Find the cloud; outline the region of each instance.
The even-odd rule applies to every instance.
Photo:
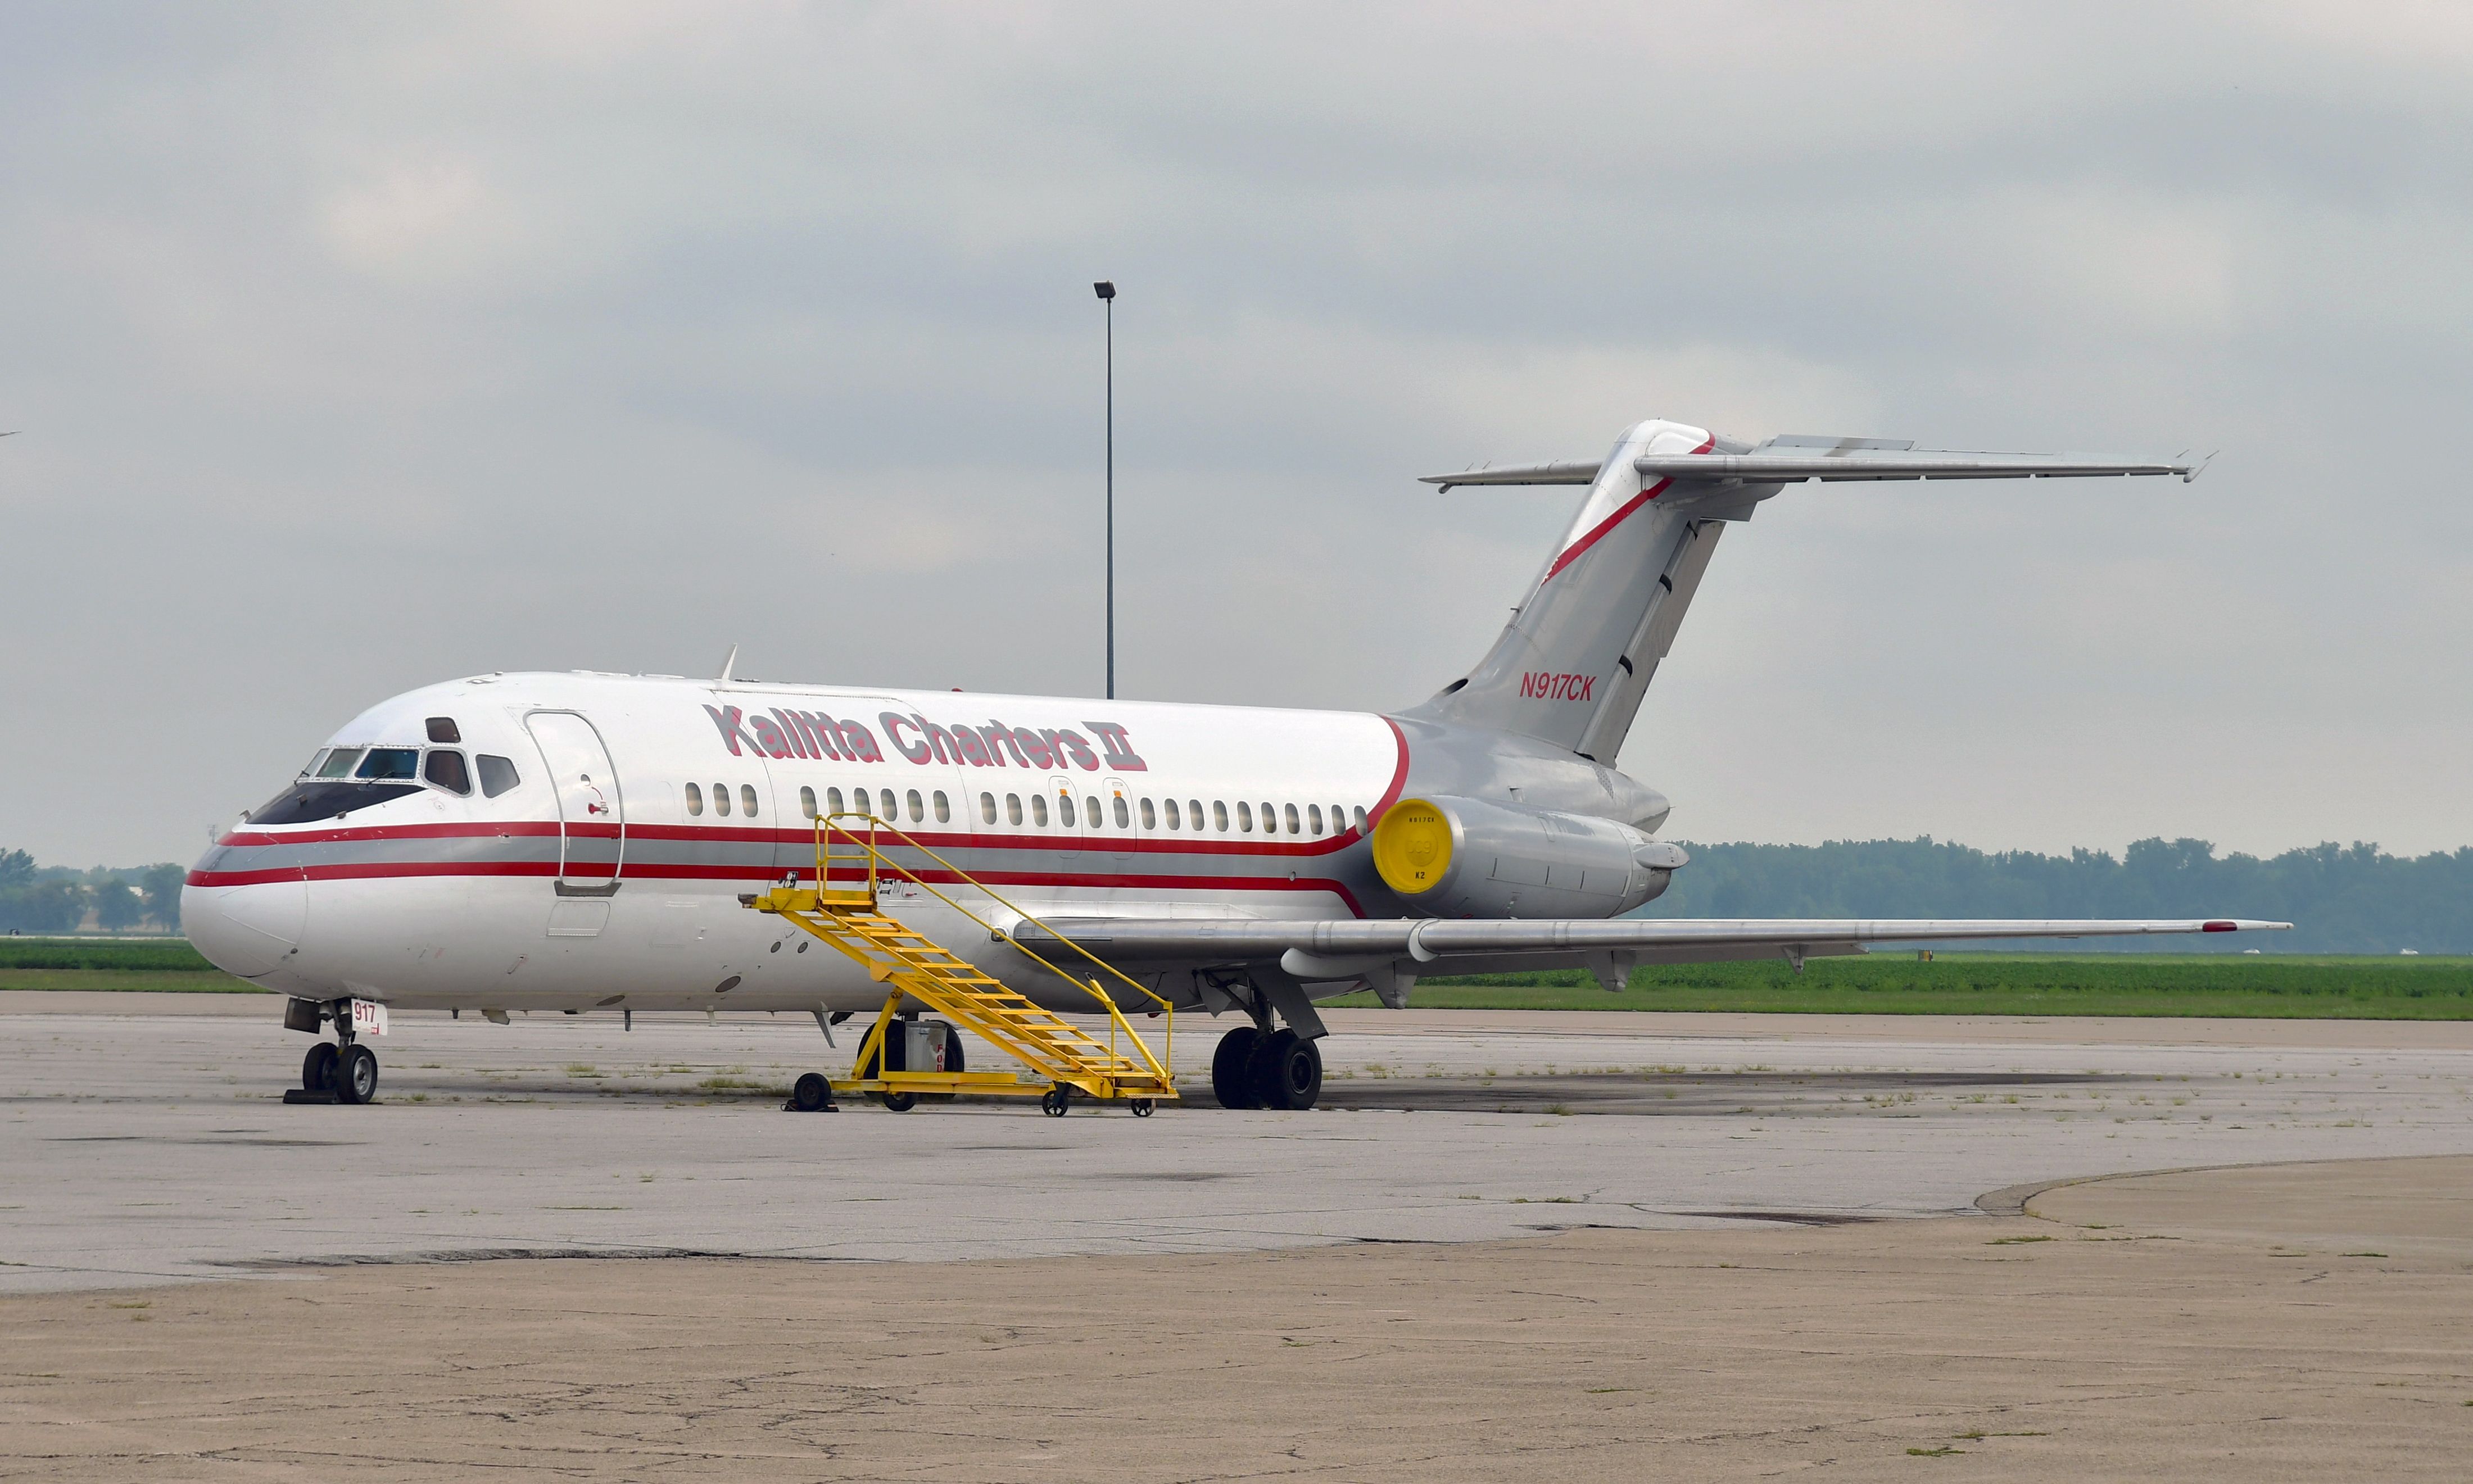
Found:
[[[382,279],[422,281],[469,277],[485,274],[520,236],[503,202],[494,199],[471,161],[446,159],[393,163],[330,195],[319,207],[319,227],[340,260],[351,269]]]
[[[1695,834],[1806,839],[1876,831],[2048,849],[2189,832],[2261,850],[2335,835],[2429,849],[2473,834],[2473,785],[2433,762],[2473,719],[2473,697],[2442,682],[2473,638],[2473,524],[2444,446],[2463,398],[2473,167],[2462,17],[2449,7],[2395,7],[2365,27],[2318,7],[1625,6],[1171,9],[523,4],[456,11],[27,12],[0,35],[0,582],[19,618],[0,665],[5,840],[54,859],[186,857],[204,821],[261,799],[315,738],[387,692],[455,674],[532,665],[705,672],[736,641],[752,673],[1021,690],[1095,688],[1098,674],[1099,276],[1116,277],[1121,673],[1131,693],[1259,704],[1387,706],[1426,696],[1479,654],[1570,512],[1569,491],[1432,491],[1414,478],[1473,461],[1590,457],[1637,417],[1670,416],[1736,434],[1845,431],[1971,446],[2224,453],[2197,486],[1790,491],[1728,537],[1625,756]],[[147,726],[61,725],[137,709]]]

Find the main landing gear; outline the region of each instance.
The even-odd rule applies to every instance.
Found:
[[[1318,1098],[1323,1077],[1323,1065],[1316,1041],[1300,1036],[1295,1030],[1283,1028],[1266,1035],[1255,1026],[1241,1026],[1224,1035],[1212,1058],[1212,1090],[1223,1109],[1311,1110]]]

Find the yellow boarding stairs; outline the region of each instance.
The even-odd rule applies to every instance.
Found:
[[[800,887],[795,871],[785,884],[739,898],[743,906],[779,915],[868,969],[872,980],[890,986],[888,997],[855,1053],[852,1078],[831,1082],[833,1091],[875,1094],[897,1111],[908,1110],[922,1094],[1039,1095],[1048,1114],[1063,1116],[1075,1089],[1100,1100],[1122,1100],[1137,1116],[1148,1116],[1156,1100],[1177,1098],[1172,1075],[1173,1008],[1168,1001],[997,895],[893,825],[873,815],[852,813],[818,818],[815,887]],[[970,888],[1048,932],[1080,957],[1158,1006],[1166,1018],[1165,1062],[1155,1056],[1095,977],[1086,987],[1110,1019],[1106,1041],[1062,1017],[879,910],[878,886],[887,875],[906,880],[939,898],[1070,984],[1086,985],[886,853],[877,840],[892,836]],[[919,1071],[887,1068],[883,1052],[904,998],[916,1000],[982,1037],[1026,1065],[1027,1073]]]

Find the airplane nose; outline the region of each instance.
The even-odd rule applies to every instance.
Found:
[[[213,887],[183,886],[180,912],[182,929],[197,950],[219,968],[244,978],[258,978],[276,969],[285,955],[299,945],[305,928],[306,883],[299,879]]]

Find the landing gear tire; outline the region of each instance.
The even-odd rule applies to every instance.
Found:
[[[1133,1116],[1140,1118],[1146,1118],[1152,1115],[1155,1110],[1154,1100],[1147,1098],[1134,1098],[1128,1100],[1128,1108]]]
[[[1262,1108],[1288,1111],[1308,1111],[1316,1104],[1323,1077],[1322,1060],[1315,1042],[1299,1037],[1293,1030],[1281,1030],[1266,1040],[1255,1055],[1249,1066]]]
[[[1295,1043],[1296,1039],[1294,1031],[1285,1029],[1270,1033],[1261,1039],[1248,1062],[1245,1075],[1256,1107],[1283,1111],[1286,1106],[1277,1095],[1281,1075],[1278,1064],[1284,1049]]]
[[[1257,1086],[1249,1071],[1250,1064],[1262,1040],[1260,1032],[1251,1025],[1230,1030],[1220,1041],[1212,1058],[1212,1084],[1214,1096],[1222,1108],[1233,1110],[1256,1109],[1262,1106]]]
[[[338,1102],[346,1104],[366,1104],[373,1100],[378,1082],[378,1064],[374,1053],[367,1046],[355,1044],[341,1050],[332,1089]]]
[[[905,1113],[912,1110],[917,1104],[920,1094],[909,1091],[888,1091],[880,1095],[883,1106],[896,1113]]]
[[[1061,1085],[1053,1088],[1042,1097],[1041,1107],[1044,1113],[1052,1117],[1064,1117],[1068,1110],[1072,1091],[1068,1087]]]
[[[333,1089],[341,1055],[338,1047],[330,1042],[321,1041],[312,1045],[304,1058],[301,1081],[302,1089],[311,1093],[324,1092]]]
[[[819,1073],[809,1072],[799,1077],[794,1084],[790,1100],[792,1109],[802,1112],[836,1111],[833,1103],[831,1087],[828,1079]]]

